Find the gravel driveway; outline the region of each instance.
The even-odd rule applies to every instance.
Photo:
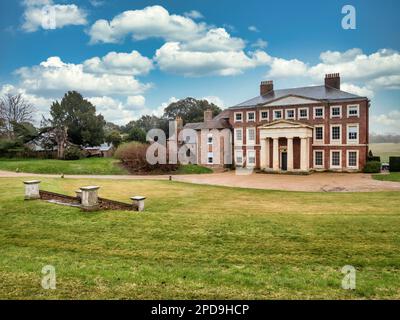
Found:
[[[400,182],[394,182],[373,180],[370,174],[354,173],[315,173],[308,175],[294,175],[254,173],[250,175],[236,175],[234,171],[229,172],[208,174],[173,175],[172,180],[201,184],[217,185],[235,187],[276,190],[323,192],[357,192],[380,191],[400,191]],[[118,180],[123,179],[143,179],[168,180],[169,175],[149,175],[145,176],[125,175],[65,175],[65,178],[112,179]],[[0,177],[59,177],[59,175],[41,174],[18,173],[6,171],[0,171]]]

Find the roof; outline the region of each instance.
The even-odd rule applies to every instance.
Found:
[[[83,149],[88,150],[95,150],[104,151],[108,151],[113,148],[112,142],[111,144],[104,143],[99,146],[92,146],[86,147]]]
[[[256,97],[231,107],[229,109],[248,107],[253,107],[260,104],[266,104],[284,97],[289,96],[297,96],[316,100],[332,102],[336,101],[345,100],[353,100],[366,99],[368,98],[355,95],[329,86],[321,85],[319,86],[313,86],[294,88],[274,90],[270,91],[264,95]]]

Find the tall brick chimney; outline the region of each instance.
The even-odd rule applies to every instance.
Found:
[[[273,89],[273,81],[271,80],[267,80],[269,81],[262,81],[260,85],[260,95],[264,95],[270,91],[274,90]]]
[[[204,122],[211,121],[213,117],[213,113],[211,109],[208,109],[204,111]]]
[[[326,74],[325,77],[325,86],[327,86],[341,90],[340,89],[340,74],[338,73],[333,73],[331,74]]]
[[[176,119],[176,126],[178,130],[182,129],[183,127],[183,119],[179,116],[177,116]]]

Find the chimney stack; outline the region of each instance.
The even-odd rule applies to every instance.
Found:
[[[183,119],[179,116],[177,116],[176,119],[176,126],[178,130],[182,129],[183,127]]]
[[[325,86],[327,86],[341,90],[340,89],[340,74],[338,73],[333,73],[331,74],[326,74],[325,77]]]
[[[204,111],[204,122],[211,121],[213,117],[213,113],[211,109],[208,109]]]
[[[264,95],[269,92],[273,90],[273,81],[271,80],[267,80],[269,81],[261,81],[260,88],[260,95]]]

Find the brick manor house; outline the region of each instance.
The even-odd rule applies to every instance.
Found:
[[[325,85],[278,90],[274,90],[272,81],[262,81],[260,87],[260,95],[254,98],[236,105],[225,110],[213,119],[210,111],[205,112],[204,122],[198,123],[188,123],[184,127],[197,130],[199,138],[201,129],[215,129],[219,132],[224,129],[230,129],[233,137],[232,146],[232,162],[237,167],[252,167],[260,170],[281,172],[285,171],[302,172],[332,170],[337,171],[357,171],[362,170],[366,162],[368,150],[369,122],[369,110],[370,102],[368,98],[355,95],[340,90],[340,77],[338,73],[325,75]],[[208,152],[207,157],[197,156],[197,163],[211,166],[224,164],[223,150],[216,154],[212,149],[213,139],[212,133],[209,133],[206,139],[198,139],[199,143],[208,143]],[[201,146],[197,145],[198,151]]]

